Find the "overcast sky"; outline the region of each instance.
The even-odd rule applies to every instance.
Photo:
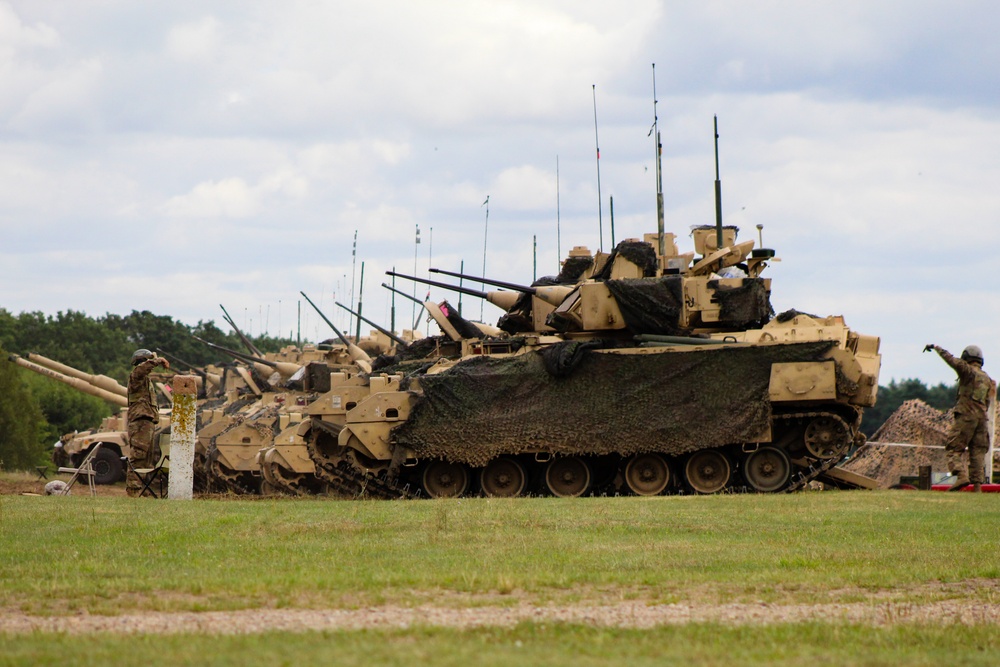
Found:
[[[611,245],[611,197],[616,240],[655,231],[652,66],[655,62],[667,227],[689,251],[691,225],[714,223],[712,117],[719,117],[724,220],[752,239],[763,223],[765,243],[783,259],[769,269],[774,308],[843,315],[851,328],[882,337],[883,385],[893,378],[953,382],[952,370],[920,348],[932,341],[958,352],[971,341],[984,347],[988,371],[1000,377],[1000,303],[996,249],[1000,247],[1000,4],[990,1],[690,1],[325,2],[0,0],[0,306],[12,312],[81,310],[93,316],[144,309],[186,321],[221,320],[220,302],[253,333],[293,333],[302,289],[338,322],[347,325],[332,300],[357,300],[364,260],[364,313],[387,324],[391,312],[384,270],[426,273],[428,265],[480,274],[485,240],[487,274],[525,284],[533,279],[533,237],[537,239],[537,275],[551,274],[572,245],[600,246],[599,203],[606,251]],[[302,336],[328,338],[328,330],[303,302]],[[595,154],[595,92],[601,157],[599,200]],[[410,317],[411,305],[399,302],[397,327]],[[479,316],[479,302],[464,298],[465,315]],[[494,322],[501,312],[487,304],[483,318]],[[433,298],[458,298],[435,289]],[[351,263],[357,229],[357,266]]]

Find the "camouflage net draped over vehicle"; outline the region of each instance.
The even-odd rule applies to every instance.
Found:
[[[687,335],[686,331],[679,325],[679,318],[683,309],[684,297],[683,276],[671,275],[652,280],[638,279],[606,280],[605,284],[617,303],[629,331],[634,334]],[[757,328],[767,323],[774,314],[765,281],[758,278],[744,278],[741,286],[735,287],[721,286],[716,280],[708,283],[715,291],[715,297],[720,305],[720,324],[737,329]]]
[[[412,448],[419,457],[443,458],[479,467],[499,455],[542,449],[562,454],[630,454],[653,451],[676,455],[699,449],[748,441],[767,427],[771,417],[768,388],[772,363],[818,361],[834,343],[818,342],[661,353],[645,355],[584,351],[574,370],[564,377],[555,377],[547,371],[540,352],[504,358],[474,358],[463,362],[440,374],[419,377],[422,393],[408,421],[392,433],[393,442]]]

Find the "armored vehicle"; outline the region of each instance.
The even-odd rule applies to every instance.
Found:
[[[736,240],[737,229],[718,225],[693,228],[694,252],[679,253],[673,234],[653,234],[620,243],[611,254],[598,253],[574,282],[522,287],[501,282],[508,319],[522,323],[509,334],[460,338],[462,354],[411,370],[385,368],[380,380],[372,375],[365,392],[346,413],[335,437],[348,462],[369,475],[397,480],[397,488],[418,487],[433,498],[476,493],[504,497],[533,493],[574,496],[592,493],[715,493],[726,490],[792,491],[823,475],[863,438],[859,430],[862,409],[875,403],[880,362],[878,338],[850,331],[841,317],[818,317],[792,311],[774,317],[770,302],[771,283],[760,274],[775,259],[774,251]]]

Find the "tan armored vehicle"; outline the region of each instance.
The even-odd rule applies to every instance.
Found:
[[[545,311],[545,330],[501,338],[462,339],[463,356],[442,360],[417,373],[372,378],[366,395],[347,411],[336,444],[352,452],[347,459],[370,475],[382,471],[435,497],[480,493],[496,497],[543,493],[564,496],[625,491],[645,495],[673,492],[713,493],[728,489],[768,492],[794,490],[827,473],[862,436],[859,431],[861,410],[875,402],[880,362],[878,338],[852,332],[840,317],[815,317],[791,311],[774,318],[770,304],[770,280],[759,276],[775,254],[750,242],[736,243],[736,228],[705,227],[693,229],[695,252],[679,253],[673,235],[647,235],[644,241],[624,241],[609,255],[599,253],[577,283],[558,290],[523,289],[534,301],[528,319],[538,323],[538,312]]]

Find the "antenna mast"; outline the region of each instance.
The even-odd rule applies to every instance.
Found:
[[[595,129],[596,160],[597,166],[597,183],[599,206],[599,236],[600,234],[599,250],[603,252],[603,232],[602,209],[602,202],[600,178],[600,153],[598,135],[597,108],[596,101],[596,84],[592,84],[594,113]]]
[[[484,230],[484,240],[483,263],[482,274],[485,278],[486,274],[487,244],[488,234],[489,199],[489,195],[487,195],[486,199],[482,205],[486,207]],[[480,322],[483,318],[483,301],[481,301]]]
[[[655,63],[652,63],[652,70],[654,121],[651,134],[654,134],[655,144],[655,171],[657,190],[656,200],[657,212],[658,254],[662,256],[665,252],[664,202],[662,186],[662,168],[661,164],[662,154],[662,146],[658,129],[657,100],[656,92]]]
[[[557,269],[560,268],[560,264],[562,260],[561,247],[561,236],[560,213],[560,189],[559,158],[557,154],[556,159],[556,173],[557,215]]]
[[[716,224],[717,250],[723,248],[722,204],[721,187],[719,163],[719,155],[718,142],[719,138],[717,116],[714,116],[715,167],[716,169],[715,192]]]

